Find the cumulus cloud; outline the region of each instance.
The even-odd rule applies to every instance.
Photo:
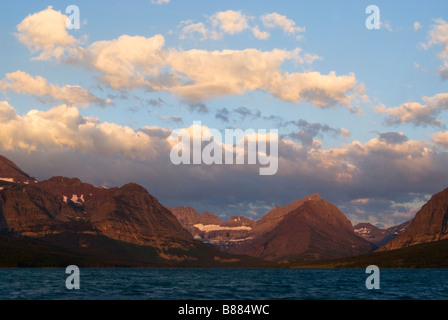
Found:
[[[180,39],[195,38],[196,36],[200,36],[199,40],[206,40],[208,39],[217,40],[222,38],[224,34],[228,34],[232,35],[240,33],[250,28],[249,21],[253,18],[243,14],[241,11],[229,10],[217,12],[208,18],[207,25],[203,22],[199,22],[195,23],[191,20],[181,21],[181,27]],[[264,33],[257,29],[253,29],[253,33],[257,38],[262,39],[268,36]]]
[[[443,126],[443,122],[439,119],[437,117],[441,112],[448,109],[448,93],[441,93],[431,97],[422,97],[424,104],[417,102],[411,102],[405,103],[397,107],[388,108],[384,105],[376,106],[375,108],[376,112],[388,115],[387,116],[384,122],[388,125],[393,125],[403,123],[411,123],[417,126],[436,126],[440,127]]]
[[[244,31],[250,30],[255,38],[262,40],[266,40],[270,37],[270,33],[266,30],[261,30],[256,21],[260,20],[264,28],[271,29],[277,28],[282,30],[286,34],[294,37],[299,40],[303,38],[303,34],[306,28],[297,26],[295,22],[283,15],[274,12],[262,15],[257,18],[253,16],[246,15],[240,11],[231,10],[217,12],[212,15],[204,22],[194,22],[190,20],[182,21],[180,25],[181,26],[180,39],[194,38],[198,36],[200,40],[205,40],[209,39],[216,40],[222,39],[225,34],[232,35],[241,33]]]
[[[432,137],[434,142],[448,150],[448,131],[444,132],[438,132],[433,135],[433,137]]]
[[[239,11],[227,10],[228,11],[223,11],[215,13],[210,19],[214,26],[218,26],[222,31],[226,33],[231,34],[239,33],[249,28],[248,17]]]
[[[438,53],[439,58],[443,61],[443,65],[439,67],[438,71],[440,76],[441,76],[442,80],[446,80],[448,77],[448,23],[440,18],[435,20],[435,24],[431,28],[428,34],[428,39],[427,43],[423,43],[422,46],[424,49],[428,49],[430,47],[434,45],[442,45],[442,51]]]
[[[161,34],[149,37],[123,35],[112,40],[94,42],[86,48],[79,46],[68,55],[62,62],[76,64],[99,73],[98,79],[115,90],[144,88],[155,91],[168,91],[179,97],[192,103],[223,96],[243,94],[248,91],[263,90],[282,100],[294,103],[308,101],[319,107],[344,106],[355,112],[359,109],[351,103],[364,95],[363,86],[358,84],[354,74],[338,76],[333,71],[328,74],[322,74],[318,72],[285,72],[280,69],[282,64],[288,60],[300,64],[309,64],[320,57],[315,55],[303,54],[300,49],[263,51],[256,49],[210,51],[204,50],[165,49],[165,38]],[[218,13],[214,17],[222,30],[231,33],[239,32],[247,28],[247,18],[240,12],[230,10]],[[28,43],[39,43],[41,34],[26,33],[27,28],[18,28],[18,39],[26,38]],[[51,47],[39,46],[46,52],[50,52],[55,47],[54,43],[72,45],[78,42],[69,37],[66,42],[53,40]],[[44,11],[46,15],[60,17],[61,13],[49,8]],[[46,26],[53,23],[58,26],[62,26],[62,20],[58,19],[42,22]],[[275,15],[267,22],[274,24],[284,20]],[[41,12],[34,15],[40,17],[33,24],[41,23]],[[27,18],[26,18],[22,23],[28,27]],[[55,54],[55,58],[61,57]]]
[[[22,116],[18,115],[13,107],[3,100],[0,104],[0,134],[2,138],[0,142],[1,149],[6,150],[44,151],[59,150],[75,150],[90,154],[96,154],[108,156],[124,156],[134,159],[150,159],[155,156],[155,140],[148,135],[148,131],[136,131],[129,127],[122,126],[112,123],[104,122],[100,123],[97,119],[89,117],[83,117],[76,107],[65,105],[56,106],[47,111],[32,110]]]
[[[165,65],[164,57],[165,53],[162,49],[165,40],[163,36],[158,35],[148,38],[137,36],[123,35],[116,39],[108,41],[97,41],[92,44],[77,57],[77,63],[82,65],[88,68],[92,68],[101,73],[99,80],[109,85],[114,89],[118,89],[129,88],[134,89],[146,86],[158,90],[169,84],[164,82],[164,77],[160,75],[159,69]]]
[[[47,9],[27,16],[21,23],[17,25],[17,30],[16,37],[33,52],[41,52],[39,56],[34,58],[38,60],[46,60],[53,57],[59,58],[63,55],[65,51],[75,48],[80,44],[80,41],[69,34],[66,27],[67,16],[58,11],[53,10],[51,5]]]
[[[299,40],[303,38],[302,34],[306,29],[303,27],[296,26],[295,22],[283,15],[274,12],[260,16],[264,26],[268,28],[279,28],[289,35],[293,35]]]
[[[309,56],[301,57],[299,48],[292,51],[282,50],[262,51],[255,49],[211,51],[193,49],[186,51],[162,49],[164,37],[156,36],[149,38],[122,36],[117,40],[95,43],[87,49],[87,63],[92,63],[94,68],[104,74],[99,79],[115,89],[144,87],[159,91],[168,91],[188,101],[196,102],[223,96],[244,94],[246,91],[261,90],[267,91],[282,100],[297,103],[303,101],[309,101],[319,107],[342,106],[350,108],[354,96],[361,96],[360,86],[353,74],[346,76],[337,76],[333,71],[324,76],[318,72],[296,73],[281,72],[280,67],[285,60],[292,60],[301,63],[308,63]],[[163,73],[159,72],[162,67],[169,67],[170,71]],[[136,50],[127,50],[132,46]]]
[[[4,91],[9,90],[18,93],[23,93],[37,96],[44,101],[55,101],[70,104],[85,106],[93,103],[102,106],[112,103],[110,99],[102,99],[96,96],[86,89],[81,88],[80,86],[66,85],[59,87],[48,82],[45,78],[38,76],[34,77],[25,72],[19,70],[15,72],[6,74],[5,80],[0,81],[0,88]]]

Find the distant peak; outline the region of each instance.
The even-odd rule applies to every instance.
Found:
[[[315,193],[313,194],[312,194],[306,197],[307,200],[322,200],[322,199],[319,193]]]
[[[36,179],[32,177],[27,173],[25,172],[13,162],[7,158],[1,155],[0,156],[0,176],[4,181],[17,182],[25,182],[36,181]]]

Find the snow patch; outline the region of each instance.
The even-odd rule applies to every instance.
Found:
[[[85,202],[83,195],[82,194],[79,198],[76,194],[73,194],[70,200],[75,203],[82,204],[86,203]]]
[[[370,234],[370,230],[364,227],[362,228],[357,229],[353,230],[357,233],[364,234]]]
[[[212,224],[206,225],[200,224],[196,224],[193,226],[197,228],[201,231],[210,232],[210,231],[227,230],[251,230],[251,227],[245,226],[233,227],[229,227]]]
[[[14,182],[14,179],[12,178],[0,178],[1,181],[10,182]]]

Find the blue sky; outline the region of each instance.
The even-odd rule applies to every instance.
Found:
[[[41,180],[56,175],[72,175],[94,184],[121,185],[131,180],[140,183],[167,205],[188,205],[227,217],[231,215],[245,215],[257,219],[275,204],[282,205],[315,192],[338,205],[353,223],[364,221],[387,226],[408,220],[433,193],[447,187],[448,113],[447,77],[448,69],[448,5],[443,1],[342,1],[169,1],[159,4],[148,1],[90,1],[62,2],[27,1],[2,3],[0,9],[0,37],[2,45],[0,60],[0,101],[4,102],[0,111],[0,130],[3,136],[0,151]],[[171,130],[190,127],[194,120],[209,128],[278,129],[281,138],[279,172],[273,177],[260,177],[249,169],[224,166],[173,166],[169,162],[165,137]],[[80,8],[80,30],[65,30],[59,19],[72,4]],[[366,7],[374,3],[380,10],[380,30],[365,28]],[[21,133],[20,126],[32,128]]]

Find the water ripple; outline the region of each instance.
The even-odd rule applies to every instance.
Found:
[[[224,300],[228,299],[247,300],[335,300],[339,299],[346,300],[387,300],[414,299],[429,300],[448,299],[448,269],[387,269],[381,270],[380,282],[381,286],[379,290],[368,290],[365,286],[366,275],[363,269],[195,269],[175,268],[171,269],[121,268],[110,269],[82,268],[80,275],[81,290],[68,290],[65,286],[66,274],[64,269],[0,269],[0,299],[26,300],[49,299],[99,299],[142,300],[158,299],[162,300],[179,299],[215,299]]]

